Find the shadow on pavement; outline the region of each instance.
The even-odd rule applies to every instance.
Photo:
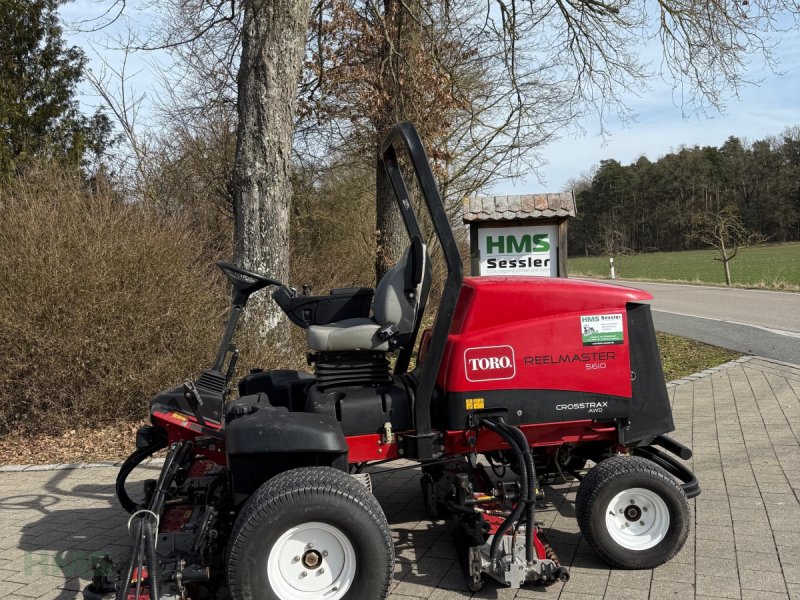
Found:
[[[17,548],[22,551],[15,565],[19,570],[18,583],[34,584],[60,578],[52,597],[57,600],[74,599],[85,584],[91,579],[93,555],[107,552],[114,558],[118,558],[128,550],[127,513],[117,504],[113,480],[96,483],[75,482],[71,485],[69,479],[79,473],[83,480],[95,469],[55,471],[42,487],[44,494],[0,494],[0,511],[7,515],[19,512],[25,522],[19,532]],[[158,469],[143,467],[142,474],[152,472]],[[108,470],[104,469],[98,476],[108,476]]]
[[[17,511],[23,524],[16,547],[22,551],[19,565],[23,582],[31,583],[48,578],[55,581],[52,599],[59,600],[74,599],[91,578],[93,555],[107,552],[114,558],[121,558],[128,550],[127,514],[116,502],[113,477],[90,483],[93,468],[77,471],[54,471],[41,488],[42,493],[0,494],[0,511],[7,516]],[[465,546],[456,542],[452,523],[442,520],[428,520],[419,490],[419,469],[397,470],[388,465],[370,468],[373,478],[373,489],[387,516],[394,538],[396,559],[394,591],[399,594],[426,595],[439,588],[457,591],[469,596],[465,564]],[[580,536],[578,532],[550,529],[548,538],[564,564],[589,568],[607,568],[593,557],[577,552]],[[567,496],[573,490],[571,485],[546,486],[546,500],[541,507],[541,518],[549,523],[555,518],[574,519],[574,506]],[[505,588],[487,578],[483,589],[475,597],[500,598]],[[140,487],[134,482],[157,475],[159,467],[142,467],[132,479],[131,492]],[[525,587],[531,592],[548,592],[548,587]],[[96,477],[109,477],[109,469],[96,471]]]

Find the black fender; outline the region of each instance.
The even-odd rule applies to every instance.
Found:
[[[266,395],[259,393],[260,398],[254,401],[251,397],[242,398],[231,407],[225,429],[226,447],[234,494],[235,504],[240,504],[262,484],[274,475],[289,469],[308,466],[331,466],[346,472],[348,467],[348,447],[339,423],[334,416],[301,412],[290,412],[284,407],[272,407],[266,400]]]

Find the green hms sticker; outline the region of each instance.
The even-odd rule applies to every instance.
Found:
[[[622,344],[624,340],[623,335],[623,326],[622,313],[616,314],[592,315],[583,315],[580,317],[581,321],[581,329],[583,345],[588,346]]]

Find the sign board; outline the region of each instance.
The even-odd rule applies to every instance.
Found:
[[[558,224],[505,227],[478,227],[478,239],[480,258],[480,275],[516,275],[558,277]]]

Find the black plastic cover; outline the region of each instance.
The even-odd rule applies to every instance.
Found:
[[[292,296],[290,290],[284,286],[279,288],[272,294],[273,298],[293,323],[305,328],[311,325],[325,325],[330,323],[347,319],[369,317],[374,290],[370,288],[341,288],[333,290],[326,296]]]
[[[167,432],[163,428],[150,425],[144,425],[137,430],[136,435],[136,440],[135,444],[137,449],[142,450],[153,447],[159,446],[162,448],[166,447],[167,443]]]
[[[409,392],[397,377],[392,384],[373,387],[359,387],[321,388],[315,385],[309,390],[306,409],[309,413],[329,416],[338,420],[344,435],[372,434],[381,432],[387,422],[391,423],[394,431],[404,431],[412,428],[411,400]]]
[[[229,455],[305,452],[336,454],[347,454],[348,448],[342,430],[335,418],[328,415],[286,411],[285,407],[272,407],[264,393],[237,399],[236,405],[249,403],[256,409],[249,414],[242,416],[228,414],[226,421],[226,447]]]
[[[440,428],[450,430],[457,430],[469,427],[469,417],[472,412],[476,416],[493,414],[503,416],[506,422],[512,425],[551,423],[588,419],[608,421],[627,418],[631,402],[630,398],[568,390],[514,389],[512,390],[481,390],[480,395],[484,401],[484,409],[476,411],[466,410],[466,400],[475,397],[476,392],[450,392],[443,394],[447,401],[435,403],[434,424]]]
[[[167,411],[175,411],[183,414],[196,415],[207,421],[218,423],[222,421],[222,408],[224,401],[226,382],[225,376],[218,370],[208,369],[203,371],[195,382],[195,386],[203,401],[202,405],[197,405],[185,395],[184,387],[180,386],[161,392],[151,399],[150,405],[151,413],[155,408]]]
[[[649,443],[655,436],[673,431],[674,424],[650,308],[648,304],[628,303],[627,308],[627,319],[631,361],[632,397],[627,426],[620,428],[620,440],[622,444],[631,445],[641,442]]]
[[[239,396],[242,397],[260,393],[265,393],[269,398],[270,404],[274,406],[283,406],[292,411],[303,411],[306,397],[306,390],[315,379],[311,374],[294,370],[271,370],[252,373],[242,378],[238,384]]]

